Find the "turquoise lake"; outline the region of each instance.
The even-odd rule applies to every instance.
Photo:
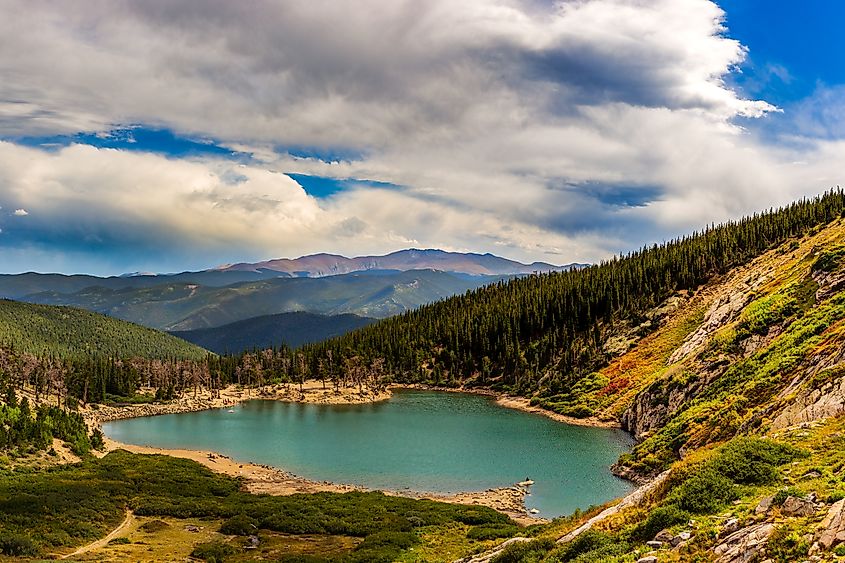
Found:
[[[610,474],[610,465],[633,445],[630,436],[620,430],[571,426],[538,415],[500,407],[487,397],[469,394],[400,390],[388,401],[364,405],[317,405],[255,400],[234,407],[233,414],[224,409],[123,420],[104,424],[105,435],[124,443],[169,448],[213,450],[237,459],[271,465],[310,479],[361,485],[376,489],[425,491],[441,493],[478,490],[511,485],[528,477],[536,482],[525,503],[550,519],[627,494],[634,486]]]

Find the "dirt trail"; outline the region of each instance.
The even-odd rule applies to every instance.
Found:
[[[90,551],[106,546],[109,542],[117,537],[134,522],[134,515],[131,510],[126,509],[126,516],[122,523],[103,538],[81,547],[71,553],[62,556],[61,559],[66,559],[84,554]]]

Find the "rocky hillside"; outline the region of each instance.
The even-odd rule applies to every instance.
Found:
[[[617,463],[616,472],[646,484],[639,494],[611,508],[552,524],[535,539],[514,539],[498,552],[476,557],[473,561],[721,561],[834,561],[845,555],[845,324],[845,222],[842,218],[793,239],[695,290],[678,292],[639,320],[610,335],[604,345],[616,358],[563,395],[534,399],[546,407],[550,401],[594,422],[619,423],[637,438],[636,448]]]

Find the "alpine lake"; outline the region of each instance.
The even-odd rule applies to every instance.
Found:
[[[612,475],[609,466],[633,446],[631,437],[622,430],[568,425],[537,414],[501,407],[488,397],[471,394],[398,389],[390,400],[365,405],[316,405],[263,400],[248,401],[232,408],[113,421],[103,425],[104,434],[119,442],[170,449],[213,450],[235,459],[273,466],[309,479],[351,484],[382,490],[451,493],[507,486],[529,478],[534,481],[525,505],[547,519],[563,515],[622,496],[633,490],[633,484]]]

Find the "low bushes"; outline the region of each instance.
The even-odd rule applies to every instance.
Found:
[[[156,455],[137,455],[115,450],[101,459],[88,459],[77,465],[56,467],[46,471],[16,471],[0,475],[0,553],[28,553],[81,544],[101,537],[123,519],[127,506],[140,516],[214,518],[225,519],[220,532],[233,535],[250,535],[261,529],[291,534],[324,534],[360,537],[364,540],[348,557],[350,561],[392,560],[416,540],[415,529],[422,526],[435,526],[458,523],[490,529],[504,529],[514,524],[508,517],[491,509],[390,496],[372,492],[298,494],[289,496],[252,495],[240,491],[240,481],[213,472],[192,461]],[[212,546],[204,546],[200,552],[215,562],[227,556]]]
[[[774,483],[779,479],[779,467],[807,454],[802,451],[787,444],[751,437],[742,437],[733,440],[722,446],[712,458],[693,470],[692,474],[671,493],[668,499],[670,503],[685,511],[696,514],[703,514],[715,512],[739,496],[738,485],[762,485]]]
[[[517,526],[506,524],[485,524],[472,527],[467,533],[467,538],[480,541],[504,538],[514,536],[520,530]]]
[[[228,557],[237,553],[237,549],[233,546],[223,542],[217,541],[198,544],[191,553],[191,556],[209,563],[223,563]]]

